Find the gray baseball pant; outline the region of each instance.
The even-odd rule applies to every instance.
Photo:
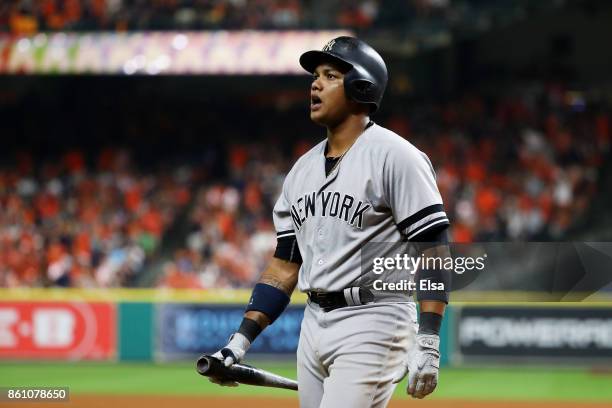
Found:
[[[300,408],[381,408],[386,407],[395,388],[391,381],[395,372],[400,369],[402,361],[406,358],[408,350],[413,345],[417,330],[416,307],[414,303],[380,303],[358,306],[351,306],[325,312],[316,304],[309,301],[304,314],[297,354]]]

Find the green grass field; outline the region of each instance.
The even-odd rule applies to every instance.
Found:
[[[46,363],[42,364],[1,362],[0,367],[0,386],[69,386],[72,394],[110,394],[189,395],[241,395],[292,396],[292,391],[243,386],[236,388],[223,388],[212,384],[196,373],[193,364],[181,363],[157,364],[71,363]],[[517,367],[475,368],[444,368],[441,373],[440,384],[433,397],[442,399],[531,400],[612,402],[612,373],[594,373],[584,369],[540,367]],[[291,378],[295,378],[295,369],[293,363],[278,363],[252,362],[257,366]],[[403,395],[405,383],[395,391],[398,396]]]

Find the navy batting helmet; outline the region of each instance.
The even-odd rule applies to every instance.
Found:
[[[313,74],[317,66],[324,62],[333,62],[345,71],[344,86],[347,97],[359,103],[368,104],[372,113],[377,110],[381,102],[388,79],[388,74],[386,66],[381,56],[370,46],[357,38],[342,36],[328,42],[321,51],[315,50],[303,53],[299,60],[302,67]]]

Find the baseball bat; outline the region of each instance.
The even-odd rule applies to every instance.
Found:
[[[235,381],[242,384],[289,389],[294,390],[298,390],[298,383],[295,381],[246,364],[234,364],[229,367],[225,367],[221,361],[211,356],[204,354],[197,360],[196,369],[200,375],[215,378],[224,381]]]

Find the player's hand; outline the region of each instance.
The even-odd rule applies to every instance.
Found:
[[[225,366],[228,367],[235,363],[239,363],[243,359],[251,344],[249,340],[241,333],[234,333],[230,338],[229,343],[211,356],[221,360]],[[238,386],[238,383],[234,381],[222,381],[213,377],[209,377],[210,381],[216,384],[224,386]]]
[[[416,343],[409,353],[408,358],[403,364],[403,366],[394,376],[393,383],[399,383],[408,373],[408,382],[407,393],[415,398],[423,398],[433,392],[437,385],[438,381],[439,361],[440,357],[439,346],[440,340],[438,335],[418,334],[416,337]]]

